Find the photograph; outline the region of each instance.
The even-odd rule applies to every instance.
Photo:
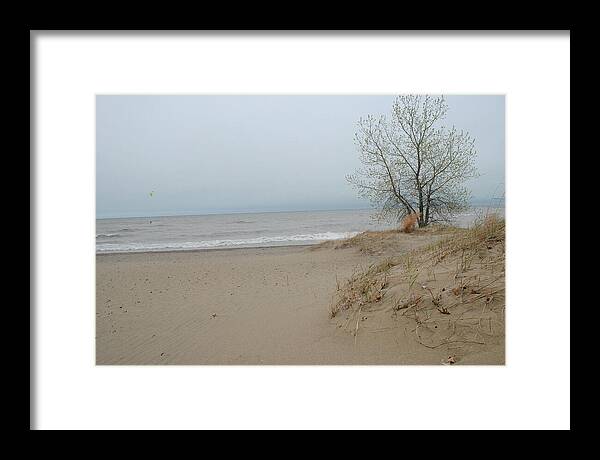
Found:
[[[388,94],[95,94],[95,365],[109,365],[505,365],[506,305],[505,294],[505,94],[420,94],[400,93]]]

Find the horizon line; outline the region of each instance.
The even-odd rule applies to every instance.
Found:
[[[341,208],[319,209],[276,210],[262,210],[240,211],[217,211],[213,212],[191,211],[183,211],[182,213],[170,214],[163,214],[145,215],[132,213],[128,215],[110,215],[99,217],[97,214],[96,220],[115,219],[144,218],[184,217],[220,215],[243,214],[287,213],[318,212],[347,211],[354,211],[377,210],[373,207],[361,207],[359,208]],[[505,207],[504,198],[501,203],[494,203],[490,200],[487,202],[481,201],[469,203],[470,206],[488,206]]]
[[[342,208],[320,209],[308,209],[286,210],[265,210],[243,211],[230,211],[222,212],[220,211],[210,212],[184,211],[179,214],[166,214],[144,215],[130,215],[124,216],[102,217],[95,216],[97,220],[108,219],[128,218],[159,217],[175,217],[198,216],[220,215],[241,214],[251,214],[274,213],[326,212],[337,211],[351,211],[370,210],[374,208],[364,207],[366,208]]]

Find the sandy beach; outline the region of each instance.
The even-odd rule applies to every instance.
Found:
[[[419,234],[390,234],[384,239],[378,238],[366,246],[331,242],[318,246],[297,246],[224,250],[113,254],[97,255],[96,364],[235,364],[239,365],[382,364],[441,364],[452,352],[462,364],[504,364],[504,339],[487,340],[483,346],[478,343],[452,343],[438,347],[428,347],[419,342],[424,332],[416,336],[414,319],[396,314],[394,296],[388,294],[376,300],[370,308],[360,306],[359,312],[349,310],[332,317],[330,311],[348,279],[387,259],[391,250],[397,257],[433,243],[443,236],[432,232]]]
[[[304,246],[275,248],[103,255],[97,257],[97,364],[304,364],[361,362],[361,357],[354,352],[352,337],[336,333],[328,318],[327,306],[336,290],[336,275],[340,280],[371,261],[350,251],[323,250],[318,252]],[[373,357],[367,353],[362,359],[368,360]]]

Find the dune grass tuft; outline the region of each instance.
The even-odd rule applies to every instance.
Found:
[[[387,272],[400,262],[390,258],[388,258],[378,263],[370,265],[366,270],[355,272],[340,290],[337,300],[330,305],[330,318],[334,318],[340,311],[347,310],[358,304],[359,306],[380,301],[383,296],[383,291],[387,286],[388,282],[387,277]]]

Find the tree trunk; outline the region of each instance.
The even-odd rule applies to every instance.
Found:
[[[418,221],[419,227],[423,227],[426,226],[426,222],[425,224],[423,209],[424,211],[423,200],[423,194],[421,190],[419,190],[419,212]]]
[[[430,184],[427,191],[426,203],[425,220],[425,226],[429,225],[430,215],[431,195],[431,184]]]

